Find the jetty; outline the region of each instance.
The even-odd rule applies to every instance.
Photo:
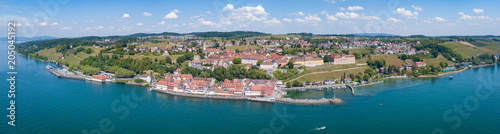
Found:
[[[353,87],[349,85],[346,86],[349,87],[351,91],[352,95],[356,94],[355,93],[355,92]]]

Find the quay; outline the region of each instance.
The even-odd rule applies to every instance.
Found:
[[[217,96],[211,95],[191,94],[183,93],[171,91],[161,90],[156,88],[152,88],[154,91],[167,94],[178,96],[190,97],[199,98],[218,99],[231,100],[244,100],[260,102],[277,103],[300,104],[298,105],[310,105],[331,104],[340,104],[344,101],[338,98],[328,99],[299,99],[283,98],[282,99],[280,95],[276,96],[277,98],[256,97],[252,98],[253,97],[241,96]]]

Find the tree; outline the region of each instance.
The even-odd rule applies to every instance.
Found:
[[[257,64],[259,67],[262,62],[263,64],[263,61],[262,60],[258,60],[257,63]]]
[[[294,67],[294,65],[292,61],[290,60],[287,64],[287,66],[291,69],[295,68]]]
[[[241,64],[242,61],[241,58],[234,58],[233,60],[233,64]]]
[[[443,68],[447,67],[449,65],[447,63],[442,61],[441,63],[440,61],[440,66]]]
[[[323,58],[324,62],[330,62],[330,60],[328,56],[329,55],[325,55]]]
[[[286,85],[288,87],[292,87],[292,82],[287,82]]]
[[[172,58],[171,60],[170,56],[166,56],[165,61],[167,63],[171,64],[172,62]]]

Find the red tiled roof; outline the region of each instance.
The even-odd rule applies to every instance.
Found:
[[[98,79],[102,80],[108,78],[106,76],[98,75],[93,75],[92,78],[97,79]]]

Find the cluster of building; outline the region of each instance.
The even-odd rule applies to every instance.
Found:
[[[215,78],[198,78],[194,77],[190,74],[181,74],[179,69],[172,75],[168,76],[164,79],[157,82],[155,89],[159,90],[183,93],[205,95],[230,96],[272,96],[276,89],[277,85],[275,80],[270,80],[244,79],[236,79],[230,80],[226,79],[223,81],[216,83]]]
[[[378,46],[373,50],[373,54],[381,54],[385,55],[400,54],[412,55],[419,54],[429,54],[429,51],[427,50],[422,50],[416,51],[416,49],[411,47],[414,44],[408,44],[405,42],[401,43],[384,43]],[[416,43],[419,44],[419,42]]]
[[[192,39],[196,36],[192,35],[176,35],[178,36],[170,35],[158,35],[154,36],[148,36],[136,37],[139,39]]]

